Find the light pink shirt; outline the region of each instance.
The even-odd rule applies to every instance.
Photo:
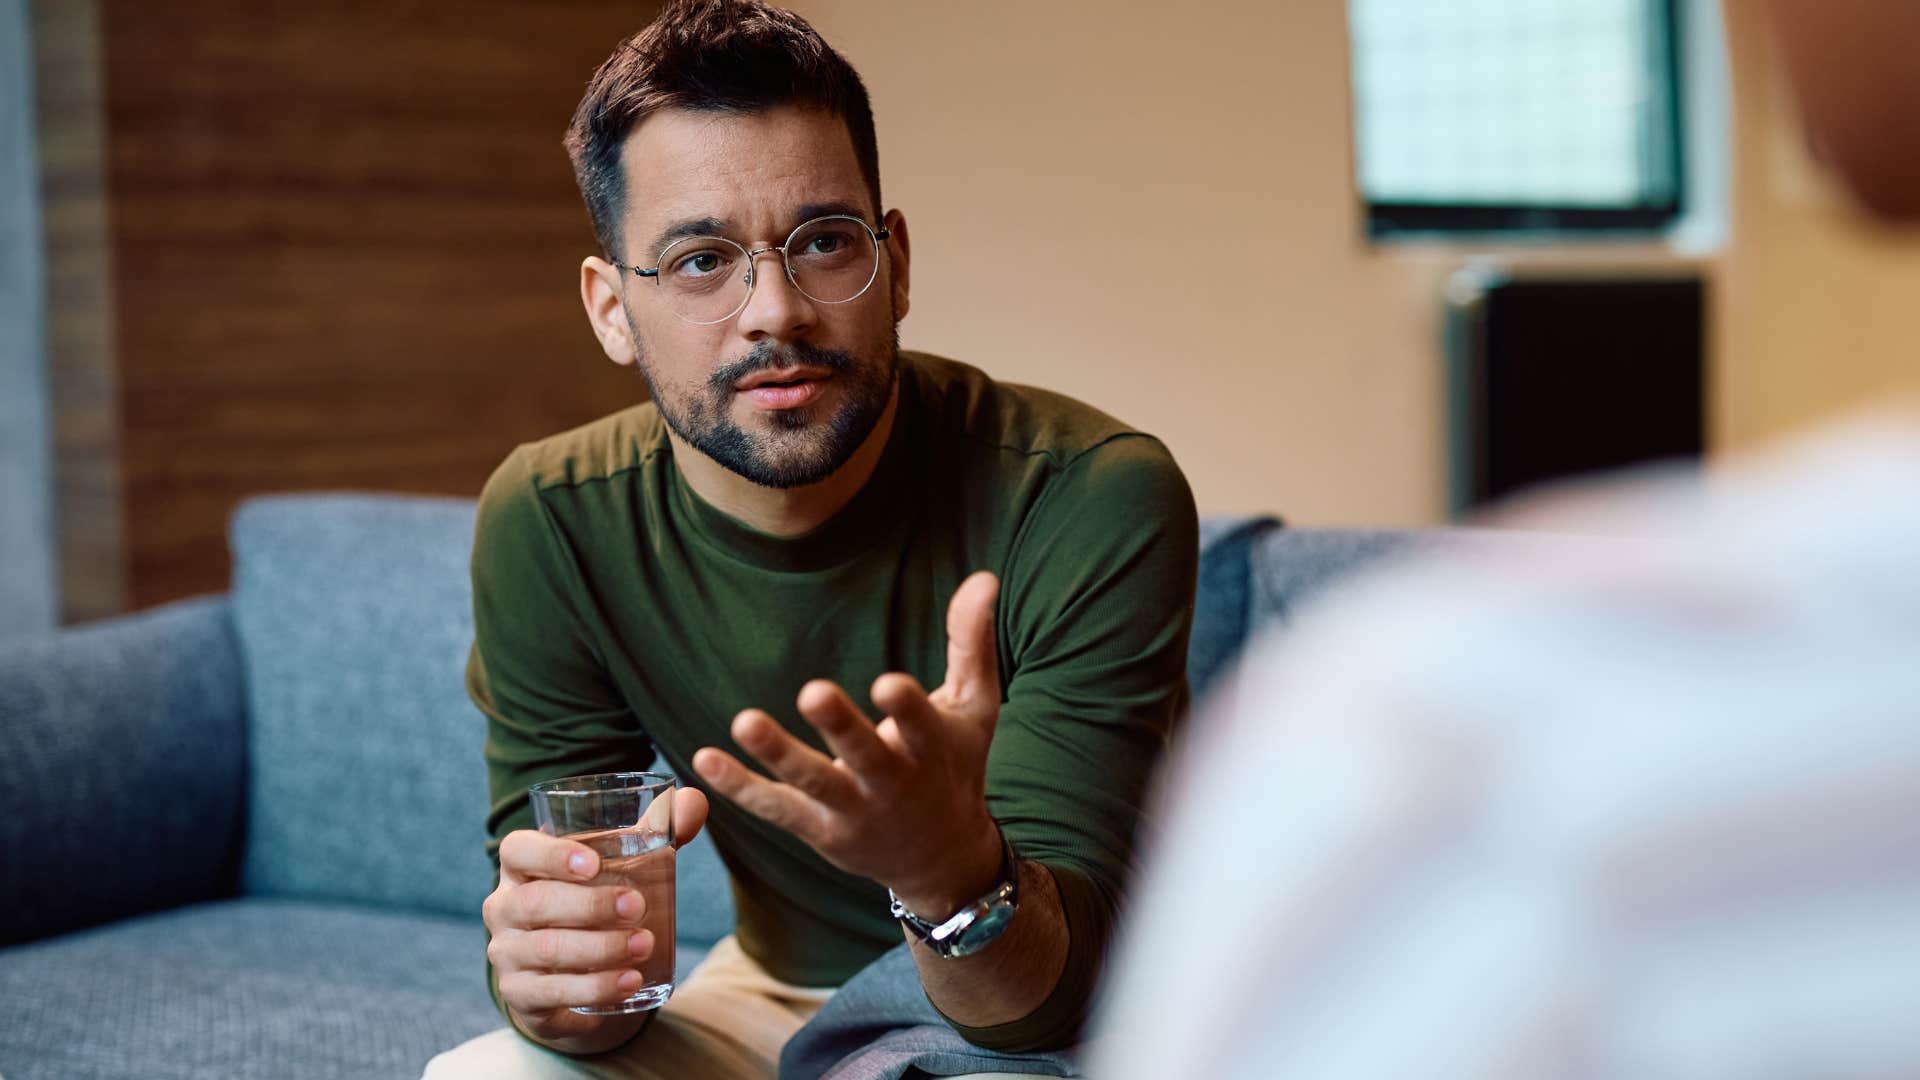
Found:
[[[1884,421],[1831,433],[1713,475],[1643,475],[1602,491],[1550,496],[1511,518],[1531,529],[1610,534],[1608,539],[1459,552],[1372,575],[1316,605],[1288,633],[1257,645],[1227,689],[1202,711],[1165,784],[1166,829],[1152,846],[1095,1030],[1088,1074],[1097,1078],[1631,1078],[1920,1077],[1920,424]]]

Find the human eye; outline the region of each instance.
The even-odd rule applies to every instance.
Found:
[[[724,272],[730,259],[722,249],[710,247],[702,247],[675,254],[669,266],[669,272],[675,278],[691,282],[703,280]]]
[[[797,246],[799,259],[809,264],[820,266],[836,266],[853,258],[869,245],[863,230],[849,222],[828,222],[806,230],[800,238]]]

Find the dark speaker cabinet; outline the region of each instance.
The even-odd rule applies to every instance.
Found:
[[[1510,278],[1466,272],[1451,284],[1447,301],[1450,507],[1458,513],[1540,483],[1659,460],[1699,458],[1704,448],[1704,282],[1696,277],[1613,279],[1567,278]]]

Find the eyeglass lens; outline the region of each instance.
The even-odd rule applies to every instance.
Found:
[[[715,237],[693,237],[676,242],[661,255],[657,280],[673,310],[684,319],[704,323],[723,321],[746,305],[753,272],[746,249],[731,240]],[[785,263],[791,281],[806,297],[821,303],[845,303],[863,294],[877,274],[878,253],[874,236],[864,224],[851,218],[821,218],[803,225],[787,240]]]

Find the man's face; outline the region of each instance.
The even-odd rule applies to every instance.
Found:
[[[840,468],[870,434],[891,400],[897,365],[896,323],[905,310],[905,226],[896,211],[884,222],[900,236],[881,243],[877,276],[864,294],[844,304],[817,303],[793,287],[775,251],[756,256],[752,295],[739,314],[709,326],[690,323],[676,315],[657,279],[620,274],[622,306],[636,361],[667,424],[681,440],[736,474],[765,487],[788,488],[819,482]],[[691,230],[731,240],[751,251],[783,244],[796,226],[817,216],[844,212],[880,227],[843,120],[817,111],[783,107],[747,115],[665,109],[640,122],[623,147],[627,213],[621,257],[627,264],[651,269],[668,239]]]

